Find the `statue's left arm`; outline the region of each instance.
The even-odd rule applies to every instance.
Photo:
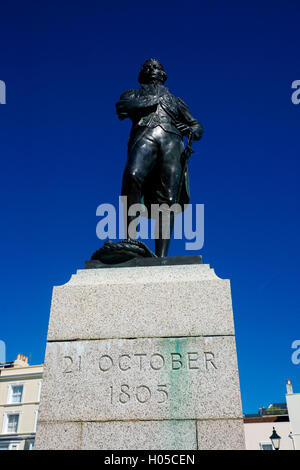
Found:
[[[179,121],[176,125],[177,129],[184,135],[188,135],[192,131],[194,140],[198,140],[202,137],[203,133],[203,128],[201,124],[193,117],[187,105],[179,98],[177,98],[178,102],[179,114]]]
[[[149,112],[155,110],[159,100],[158,94],[146,94],[139,90],[128,90],[122,94],[119,101],[116,105],[116,109],[119,119],[131,118],[142,111],[143,112]]]

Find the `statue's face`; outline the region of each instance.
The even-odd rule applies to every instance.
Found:
[[[140,72],[140,78],[141,83],[149,83],[155,81],[159,81],[163,83],[166,79],[166,75],[164,70],[162,66],[159,61],[155,60],[147,60],[143,65]]]

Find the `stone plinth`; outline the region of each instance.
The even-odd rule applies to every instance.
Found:
[[[244,449],[244,436],[230,288],[230,282],[218,278],[208,265],[196,264],[192,265],[157,266],[79,270],[67,284],[54,288],[51,308],[42,392],[35,449],[133,449],[150,450],[223,449]]]

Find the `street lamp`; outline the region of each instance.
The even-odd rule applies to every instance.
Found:
[[[293,450],[295,450],[294,436],[292,432],[290,432],[288,436],[292,441],[293,445]]]
[[[272,443],[274,450],[279,450],[280,446],[280,442],[281,438],[277,433],[275,429],[275,427],[273,427],[273,432],[271,436],[270,435],[270,439]]]

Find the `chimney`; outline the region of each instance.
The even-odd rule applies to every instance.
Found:
[[[291,382],[289,379],[287,379],[286,384],[287,395],[288,394],[293,394],[293,390]]]
[[[21,354],[18,354],[13,366],[16,367],[28,367],[28,357],[25,356]]]

